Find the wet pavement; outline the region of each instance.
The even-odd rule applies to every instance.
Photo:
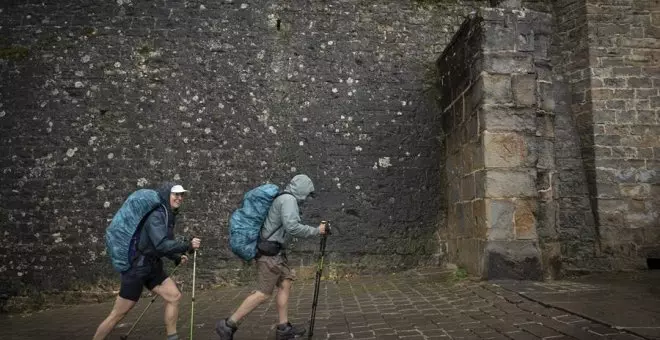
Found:
[[[571,281],[561,281],[549,283],[515,282],[501,282],[500,286],[543,304],[611,326],[617,329],[625,329],[631,333],[651,339],[660,339],[660,271],[601,274],[582,277]]]
[[[321,286],[314,339],[555,339],[660,339],[660,298],[657,287],[660,277],[657,273],[635,276],[589,277],[574,281],[532,282],[516,282],[512,281],[482,282],[455,279],[451,272],[435,269],[419,269],[398,274],[360,277],[342,281],[324,281]],[[23,315],[0,315],[0,339],[91,339],[96,328],[112,307],[111,303],[72,306]],[[217,339],[212,326],[219,318],[228,316],[251,291],[251,287],[209,289],[195,292],[194,339]],[[274,299],[255,310],[243,323],[233,339],[274,339],[274,329],[277,317]],[[292,292],[289,309],[291,322],[306,325],[311,311],[314,283],[310,281],[298,281]],[[165,339],[162,304],[158,299],[128,339]],[[178,326],[181,339],[190,339],[190,291],[184,287]],[[126,332],[151,299],[144,297],[108,338],[117,339]]]

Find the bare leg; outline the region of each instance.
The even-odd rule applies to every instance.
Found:
[[[92,340],[104,340],[110,333],[119,321],[121,321],[125,316],[133,307],[137,302],[130,300],[118,296],[116,300],[112,310],[108,316],[99,326]]]
[[[177,333],[178,305],[181,298],[181,294],[173,280],[168,278],[157,286],[153,288],[153,292],[161,296],[165,301],[165,316],[164,316],[167,333],[167,335],[172,335]]]
[[[276,300],[277,304],[277,308],[279,316],[279,323],[284,324],[288,322],[288,303],[290,292],[292,285],[292,280],[286,279],[282,281],[281,286],[277,294],[277,298]]]
[[[245,317],[257,307],[268,299],[270,296],[263,293],[259,291],[256,291],[253,293],[244,300],[240,306],[236,311],[230,318],[230,320],[236,323]]]

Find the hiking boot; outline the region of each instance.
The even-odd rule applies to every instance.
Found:
[[[229,326],[226,319],[221,319],[216,325],[215,330],[216,334],[220,337],[221,340],[233,340],[233,335],[236,330],[236,329]]]
[[[287,323],[283,329],[279,324],[276,330],[276,340],[284,340],[293,339],[301,336],[306,333],[306,329],[297,326],[293,326],[291,323]]]

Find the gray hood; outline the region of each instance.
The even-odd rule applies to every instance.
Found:
[[[314,191],[314,187],[311,179],[307,176],[302,174],[294,177],[284,190],[292,195],[280,195],[273,201],[261,233],[262,238],[281,243],[285,249],[292,237],[306,238],[319,235],[319,228],[302,224],[298,204],[306,199],[308,195]]]
[[[284,191],[290,193],[295,197],[298,202],[304,201],[310,193],[314,192],[315,189],[311,179],[307,175],[301,174],[295,176],[286,187]]]

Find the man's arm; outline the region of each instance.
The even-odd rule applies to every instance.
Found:
[[[178,253],[174,253],[170,254],[166,254],[165,256],[172,261],[177,265],[181,262],[182,254]]]
[[[320,231],[318,227],[313,227],[300,223],[299,209],[295,198],[291,197],[285,197],[282,202],[281,211],[283,226],[287,233],[300,238],[306,238],[319,235]]]
[[[172,255],[179,259],[181,254],[191,249],[191,244],[186,242],[169,239],[167,235],[167,225],[166,212],[161,208],[159,208],[150,214],[145,223],[146,230],[153,245],[154,245],[159,256],[166,256],[172,260]]]

